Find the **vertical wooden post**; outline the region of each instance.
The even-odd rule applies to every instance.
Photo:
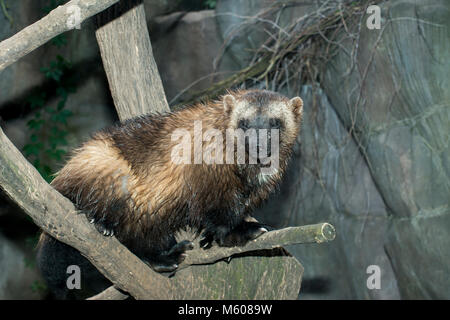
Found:
[[[139,115],[151,112],[158,112],[162,113],[170,111],[166,98],[161,80],[153,54],[142,0],[123,0],[97,15],[97,26],[96,37],[99,45],[102,58],[114,102],[121,121]]]

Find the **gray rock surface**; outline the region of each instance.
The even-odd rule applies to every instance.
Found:
[[[266,41],[269,33],[275,35],[279,33],[286,32],[286,28],[312,10],[314,6],[313,2],[305,1],[265,0],[218,0],[216,7],[217,23],[219,32],[226,46],[226,53],[242,68],[247,67],[254,55],[255,51],[259,49]],[[282,7],[281,11],[272,7]]]
[[[315,93],[310,86],[304,86],[299,94],[304,99],[304,118],[300,136],[287,172],[279,193],[275,194],[258,214],[263,221],[267,221],[274,226],[301,225],[328,222],[334,225],[337,231],[337,238],[332,243],[290,246],[288,250],[306,265],[303,282],[303,289],[300,294],[300,299],[349,299],[353,298],[376,299],[399,299],[395,276],[385,251],[383,239],[387,236],[388,218],[386,208],[374,184],[368,167],[355,142],[345,129],[325,94],[318,88]],[[383,273],[381,290],[369,290],[366,285],[367,275],[366,270],[369,265],[379,265]]]
[[[449,60],[450,10],[449,3],[444,1],[392,1],[382,5],[382,30],[368,30],[363,23],[356,60],[352,62],[349,55],[342,52],[329,63],[316,97],[311,100],[311,90],[305,87],[300,93],[305,99],[305,119],[297,151],[279,195],[274,197],[260,213],[261,219],[271,221],[273,225],[282,226],[328,221],[336,226],[338,236],[335,242],[326,245],[296,246],[288,249],[305,265],[304,286],[300,298],[354,298],[365,299],[406,298],[450,298],[449,268],[450,256],[448,249],[450,222],[449,145],[450,137]],[[237,1],[219,1],[218,11],[232,12],[231,18],[218,18],[223,36],[242,22],[237,15],[253,17],[273,2]],[[252,57],[247,53],[261,44],[263,38],[257,29],[247,34],[238,34],[230,48],[240,62]],[[368,290],[366,284],[368,276],[366,270],[369,265],[379,265],[382,273],[381,290]],[[348,41],[342,45],[350,50],[352,44]],[[344,77],[348,70],[354,71]]]
[[[387,238],[373,239],[384,242],[396,276],[402,298],[450,298],[450,292],[450,251],[448,250],[450,225],[450,106],[449,58],[450,46],[450,4],[446,1],[393,1],[383,7],[382,15],[388,21],[381,30],[362,29],[360,48],[356,61],[361,70],[343,77],[351,62],[345,54],[338,55],[328,67],[324,83],[324,90],[346,128],[354,127],[354,135],[361,144],[371,169],[371,176],[385,205],[390,218]],[[354,86],[363,79],[363,86]]]
[[[28,90],[42,82],[44,78],[34,64],[35,61],[40,61],[43,53],[33,52],[22,59],[18,62],[7,68],[0,74],[0,110],[7,101],[16,99]],[[30,2],[18,1],[7,1],[9,8],[9,13],[13,19],[12,26],[1,10],[0,12],[0,41],[10,37],[31,23],[39,19],[41,11],[41,4],[35,1]],[[26,78],[21,77],[26,74]]]

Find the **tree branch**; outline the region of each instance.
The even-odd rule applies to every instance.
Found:
[[[124,300],[130,297],[126,294],[117,289],[113,286],[112,286],[98,294],[87,299],[85,300]]]
[[[46,183],[37,171],[21,154],[4,134],[0,127],[0,189],[26,212],[40,228],[56,239],[77,249],[84,256],[103,274],[116,286],[128,292],[137,299],[169,299],[172,291],[176,290],[167,278],[154,272],[150,268],[134,255],[115,238],[105,238],[94,229],[83,215],[78,214],[73,204]],[[86,0],[75,0],[57,8],[44,18],[24,29],[12,37],[0,43],[0,71],[57,35],[72,28],[67,23],[70,14],[69,8],[74,5],[80,9],[79,23],[119,1],[117,0],[102,1]],[[161,85],[160,94],[165,102],[165,96]],[[140,15],[140,22],[145,21],[145,16]],[[147,105],[148,111],[152,111],[152,105]],[[125,110],[118,110],[119,114]],[[144,51],[140,54],[149,53]]]
[[[216,245],[206,250],[200,248],[197,240],[196,247],[192,250],[187,252],[186,260],[179,266],[178,270],[197,265],[213,263],[233,256],[233,255],[260,250],[273,249],[289,245],[311,243],[322,243],[334,240],[336,234],[333,226],[328,223],[321,223],[317,224],[297,227],[290,227],[266,233],[254,240],[241,247],[220,247]],[[127,295],[119,291],[113,285],[104,291],[88,299],[91,300],[122,300],[127,298]],[[172,279],[176,280],[176,276]]]
[[[122,1],[102,12],[97,17],[97,25],[96,36],[115,106],[121,121],[143,114],[151,112],[164,113],[170,111],[165,95],[164,90],[153,54],[145,16],[144,5],[141,0],[127,0]]]
[[[182,269],[192,265],[212,263],[234,255],[252,251],[272,249],[289,245],[309,243],[321,243],[331,241],[335,238],[335,229],[330,223],[320,223],[318,224],[295,227],[290,227],[265,233],[256,239],[249,242],[244,246],[240,247],[221,247],[215,246],[207,250],[202,249],[197,247],[193,250],[189,251],[185,260],[178,268]]]
[[[13,36],[5,40],[0,43],[0,72],[10,65],[56,36],[64,32],[74,29],[77,24],[68,22],[74,17],[79,18],[79,25],[87,19],[111,6],[120,0],[72,0],[66,4],[58,7],[52,11],[45,17],[25,28]],[[79,8],[79,10],[72,11],[73,8]]]

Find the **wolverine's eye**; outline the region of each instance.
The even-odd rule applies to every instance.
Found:
[[[281,120],[277,118],[273,118],[269,119],[269,124],[271,129],[280,129],[281,127]]]
[[[238,127],[239,129],[243,129],[244,131],[248,129],[249,129],[250,125],[249,127],[249,120],[245,119],[241,119],[240,121],[239,119]]]

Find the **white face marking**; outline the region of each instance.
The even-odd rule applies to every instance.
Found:
[[[122,176],[122,183],[121,185],[122,191],[124,195],[128,195],[129,194],[128,189],[128,175],[124,175],[126,176]]]
[[[296,130],[295,116],[288,104],[288,102],[280,101],[275,101],[270,104],[264,112],[268,118],[280,119],[284,125],[284,129],[279,133],[283,134],[283,130],[290,133],[294,130]],[[257,108],[250,105],[247,101],[243,100],[244,101],[236,101],[235,107],[232,111],[230,118],[230,123],[231,127],[237,128],[239,120],[244,119],[250,119],[254,118],[257,112]]]
[[[257,178],[258,176],[258,181],[261,185],[265,184],[270,181],[272,177],[273,177],[278,173],[278,169],[274,168],[270,174],[261,172],[261,171],[259,172]]]
[[[231,117],[231,125],[236,128],[238,123],[240,119],[248,119],[254,117],[256,113],[256,108],[250,106],[247,101],[238,101],[235,106],[233,110],[230,119]]]
[[[278,118],[284,123],[285,129],[286,130],[288,131],[296,127],[295,121],[295,117],[292,111],[289,107],[287,103],[285,102],[279,101],[281,102],[277,102],[270,104],[267,114],[269,118]]]

